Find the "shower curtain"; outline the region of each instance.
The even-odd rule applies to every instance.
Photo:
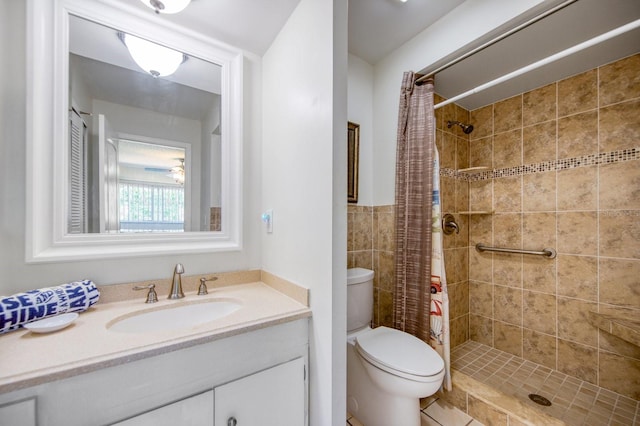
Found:
[[[414,84],[415,78],[414,72],[405,72],[401,89],[397,137],[395,204],[396,208],[395,223],[395,260],[394,327],[409,333],[430,344],[444,359],[446,372],[444,386],[447,390],[451,390],[449,367],[449,339],[448,304],[443,254],[439,183],[439,161],[435,143],[434,88],[432,78],[419,86]]]

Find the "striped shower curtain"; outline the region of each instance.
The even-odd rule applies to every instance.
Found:
[[[402,85],[398,121],[396,163],[395,268],[394,309],[394,327],[409,333],[431,344],[445,360],[446,372],[444,387],[450,391],[448,304],[443,256],[439,182],[439,167],[438,154],[435,145],[434,88],[432,78],[420,86],[414,85],[415,77],[414,72],[404,72]]]

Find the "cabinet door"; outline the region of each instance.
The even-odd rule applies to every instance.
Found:
[[[113,426],[203,426],[213,426],[213,390],[211,390],[150,411],[137,416],[114,424]]]
[[[36,403],[34,398],[26,400],[12,403],[6,405],[0,406],[0,426],[36,426],[36,418],[35,409]]]
[[[240,379],[214,389],[215,399],[215,426],[302,426],[306,424],[305,413],[306,387],[304,359],[300,358],[294,360]]]

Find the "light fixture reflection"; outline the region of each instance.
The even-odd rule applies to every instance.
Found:
[[[180,52],[128,34],[123,34],[123,40],[131,56],[138,66],[156,78],[173,74],[183,61],[184,55]]]
[[[180,159],[177,160],[179,160],[181,164],[176,166],[172,167],[170,171],[171,171],[170,175],[178,184],[183,185],[185,181],[184,159]]]
[[[159,13],[174,14],[180,12],[188,6],[191,0],[141,0],[146,6],[154,10],[158,15]]]

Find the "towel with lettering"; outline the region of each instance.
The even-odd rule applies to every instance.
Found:
[[[37,289],[0,298],[0,334],[16,329],[27,323],[67,312],[83,312],[98,301],[100,294],[95,284],[90,280],[84,280],[53,287]]]

